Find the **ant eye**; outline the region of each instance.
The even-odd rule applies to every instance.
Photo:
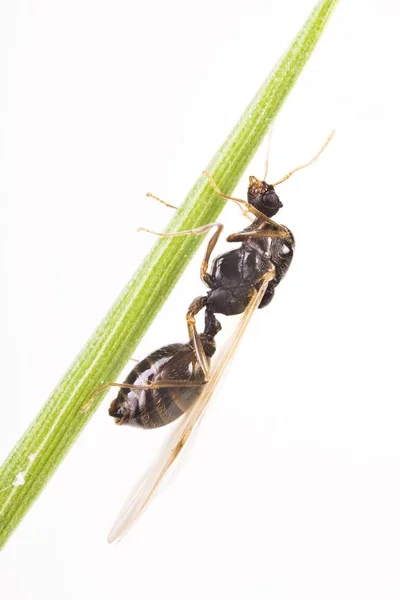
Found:
[[[279,198],[273,189],[269,189],[267,193],[264,196],[265,213],[269,216],[274,216],[279,210],[283,206]]]
[[[281,248],[281,253],[285,255],[289,253],[290,251],[289,247],[285,245],[284,244]]]

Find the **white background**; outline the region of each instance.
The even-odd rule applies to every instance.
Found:
[[[340,3],[315,53],[278,118],[273,132],[270,173],[272,181],[314,154],[332,127],[338,128],[335,140],[317,163],[281,186],[281,220],[295,232],[297,247],[293,266],[270,307],[257,315],[203,425],[195,447],[178,480],[151,508],[124,541],[113,548],[105,543],[107,531],[136,476],[146,466],[160,434],[115,427],[104,403],[0,556],[0,594],[3,599],[174,598],[334,599],[400,597],[399,312],[398,272],[399,171],[398,2],[357,0]],[[0,10],[1,243],[0,346],[1,382],[0,459],[5,458],[154,241],[135,229],[140,225],[161,229],[170,217],[168,210],[144,198],[148,189],[175,204],[180,202],[308,15],[314,1],[268,0],[182,2],[3,0]],[[184,317],[187,304],[204,289],[198,277],[199,253],[135,354],[139,358],[163,344],[186,340]],[[235,205],[222,215],[228,232],[244,225]],[[262,176],[265,143],[247,172]],[[246,177],[236,193],[245,196]]]

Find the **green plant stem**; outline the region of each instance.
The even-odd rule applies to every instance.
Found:
[[[43,408],[2,466],[0,472],[0,548],[4,545],[10,535],[49,479],[101,401],[103,396],[99,394],[88,412],[82,412],[81,408],[96,389],[104,383],[116,379],[202,241],[203,235],[158,240],[154,247],[60,382]],[[214,176],[220,188],[229,194],[234,190],[247,165],[254,154],[313,50],[337,1],[324,0],[319,2],[286,53],[260,89],[225,142],[208,165],[208,169]],[[216,195],[205,177],[201,175],[168,226],[169,232],[190,229],[216,220],[224,204]]]

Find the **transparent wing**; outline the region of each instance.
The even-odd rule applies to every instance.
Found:
[[[121,539],[144,511],[169,470],[177,460],[186,446],[187,442],[198,425],[217,385],[233,356],[254,312],[258,307],[270,281],[275,276],[273,272],[267,274],[258,291],[251,300],[245,311],[233,336],[212,372],[210,379],[199,398],[190,411],[183,416],[178,425],[166,442],[157,459],[134,487],[112,528],[107,538],[110,543]]]

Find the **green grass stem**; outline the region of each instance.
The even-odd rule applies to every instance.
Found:
[[[42,409],[0,468],[0,547],[2,547],[54,472],[102,400],[103,395],[99,395],[87,413],[82,412],[81,408],[95,390],[105,382],[116,379],[186,267],[202,240],[202,236],[158,240],[149,254],[59,383]],[[208,169],[214,176],[220,188],[229,194],[233,192],[244,171],[297,79],[320,37],[337,0],[321,0],[316,6],[287,51],[261,87],[226,140],[209,163]],[[202,175],[195,184],[169,224],[168,231],[187,230],[216,220],[225,203],[217,196],[206,179]]]

